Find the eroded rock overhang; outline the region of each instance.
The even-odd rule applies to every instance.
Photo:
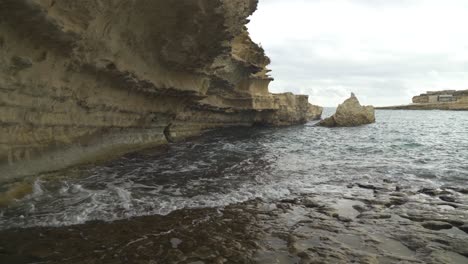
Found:
[[[263,49],[251,41],[246,26],[249,16],[257,9],[257,0],[117,0],[111,1],[89,0],[0,0],[0,159],[1,181],[45,171],[56,170],[72,165],[106,159],[131,151],[159,145],[197,135],[212,128],[234,126],[250,126],[254,124],[279,125],[299,124],[320,117],[322,109],[309,104],[307,96],[298,96],[290,94],[270,94],[268,88],[271,78],[266,67],[270,62]]]

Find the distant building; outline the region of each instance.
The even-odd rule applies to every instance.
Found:
[[[457,91],[455,90],[445,90],[443,91],[430,91],[424,94],[422,94],[418,96],[413,97],[413,103],[417,104],[432,103],[446,103],[462,101],[468,101],[468,90]]]
[[[430,103],[437,103],[439,100],[439,96],[437,95],[429,95],[428,98],[429,98],[428,101]]]
[[[457,101],[455,97],[451,94],[447,94],[443,95],[439,95],[438,98],[438,102],[450,102]]]

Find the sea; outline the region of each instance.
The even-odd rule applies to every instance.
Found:
[[[33,193],[6,208],[0,209],[0,229],[40,226],[62,226],[79,224],[94,220],[110,221],[146,215],[166,215],[176,210],[192,208],[221,207],[258,198],[265,200],[278,200],[300,193],[340,190],[345,186],[357,182],[373,182],[387,180],[413,186],[435,188],[445,186],[468,186],[468,113],[447,111],[408,111],[376,110],[376,124],[350,128],[327,128],[316,126],[317,121],[290,127],[245,127],[216,130],[190,141],[171,144],[163,149],[148,150],[131,154],[103,164],[84,166],[37,177],[34,183]],[[335,109],[325,108],[324,117],[332,115]]]

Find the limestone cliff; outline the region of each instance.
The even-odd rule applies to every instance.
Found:
[[[1,181],[42,171],[55,170],[76,164],[108,158],[141,148],[155,146],[197,135],[209,129],[232,126],[250,126],[255,124],[282,125],[301,123],[320,117],[322,109],[309,104],[307,96],[297,96],[290,94],[270,94],[267,87],[272,80],[266,68],[270,61],[259,46],[252,42],[245,26],[247,19],[256,9],[258,0],[79,0],[0,0],[0,161]]]

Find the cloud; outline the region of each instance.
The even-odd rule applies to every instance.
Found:
[[[271,84],[272,93],[289,91],[311,95],[311,102],[327,106],[337,105],[354,90],[365,104],[385,105],[409,103],[412,96],[427,90],[450,89],[468,89],[468,27],[468,1],[454,0],[396,0],[391,1],[377,0],[260,0],[259,8],[252,18],[249,27],[253,40],[261,43],[272,60],[272,74],[276,81]]]

